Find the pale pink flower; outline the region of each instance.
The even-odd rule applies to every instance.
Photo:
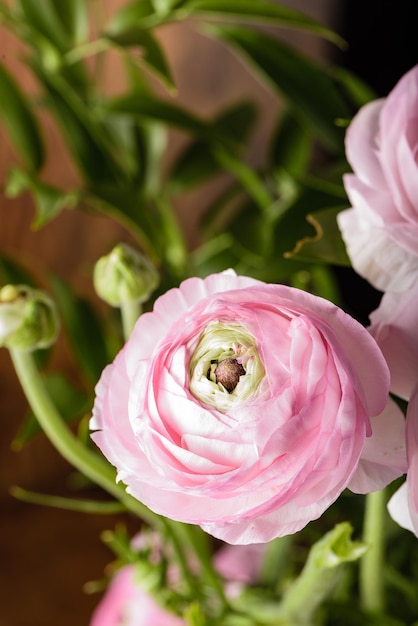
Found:
[[[394,293],[388,293],[384,294],[379,308],[370,315],[371,322],[370,331],[379,345],[387,361],[391,374],[391,390],[397,395],[409,401],[407,412],[406,427],[406,445],[408,466],[406,483],[395,493],[389,504],[389,511],[394,520],[402,526],[409,529],[418,536],[418,285],[411,289],[400,294]]]
[[[418,383],[411,395],[407,411],[407,429],[406,434],[408,467],[407,480],[398,490],[391,499],[388,506],[390,514],[399,525],[409,530],[418,536]]]
[[[415,284],[418,271],[418,65],[402,77],[387,98],[374,101],[364,106],[354,118],[346,133],[346,154],[354,173],[344,175],[344,184],[352,206],[339,214],[338,221],[352,264],[356,271],[378,289],[385,291],[403,291]]]
[[[298,531],[322,513],[356,477],[357,466],[362,475],[355,487],[359,491],[376,490],[405,471],[405,453],[397,447],[403,436],[403,420],[397,420],[396,448],[392,442],[393,432],[385,436],[386,419],[369,421],[384,410],[388,399],[389,377],[387,366],[373,338],[362,326],[329,301],[283,285],[268,284],[227,272],[200,279],[192,277],[156,300],[153,312],[141,316],[129,341],[99,380],[91,427],[93,439],[118,472],[118,479],[126,483],[128,492],[156,512],[173,519],[199,525],[209,533],[230,543],[258,543]],[[373,445],[359,465],[365,442],[370,435]]]
[[[125,566],[116,573],[100,603],[99,603],[93,615],[89,626],[185,626],[185,621],[160,606],[154,598],[142,588],[139,582],[135,580],[135,566]]]
[[[401,293],[388,293],[384,294],[379,307],[370,316],[371,323],[369,330],[376,340],[388,364],[391,376],[391,391],[404,399],[409,399],[412,390],[418,382],[418,275],[417,284],[414,288]]]

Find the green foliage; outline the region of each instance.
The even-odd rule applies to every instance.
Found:
[[[339,291],[330,265],[349,265],[335,216],[348,202],[340,178],[347,169],[343,144],[345,129],[356,109],[375,96],[357,77],[337,67],[326,68],[282,41],[276,27],[302,30],[344,47],[341,37],[312,19],[273,0],[138,0],[123,3],[104,24],[96,18],[97,3],[77,0],[0,0],[0,23],[23,42],[25,66],[35,84],[37,97],[29,97],[7,67],[7,59],[0,62],[0,122],[6,129],[18,157],[9,170],[3,190],[9,198],[29,193],[35,206],[34,228],[44,228],[65,209],[95,211],[123,224],[161,273],[161,292],[191,274],[202,276],[229,268],[271,282],[283,282],[339,302]],[[402,623],[388,616],[367,614],[359,607],[348,563],[360,557],[364,547],[350,540],[351,527],[340,525],[313,547],[305,570],[301,567],[310,546],[346,512],[342,504],[337,515],[334,510],[290,542],[283,538],[269,545],[259,587],[249,588],[236,602],[224,603],[222,583],[211,565],[212,546],[200,529],[161,522],[181,567],[188,569],[183,547],[192,545],[201,567],[171,600],[188,624],[217,623],[221,626],[375,624],[395,626]],[[254,166],[252,138],[261,120],[257,104],[245,98],[207,116],[176,100],[176,76],[159,34],[164,26],[187,21],[233,52],[270,92],[280,109],[264,150]],[[46,390],[64,421],[77,421],[91,410],[93,387],[123,341],[111,313],[78,296],[69,283],[53,275],[49,280],[78,376],[75,382],[56,372],[43,375]],[[396,535],[389,552],[395,567],[384,570],[391,593],[390,614],[398,614],[395,604],[402,604],[401,619],[410,624],[418,612],[417,595],[411,581],[418,577],[416,547],[396,545]],[[69,189],[48,180],[45,163],[54,158],[44,143],[42,123],[46,113],[53,118],[70,161],[79,174],[79,182]],[[199,207],[199,240],[191,251],[175,209],[190,192],[203,188],[204,208]],[[89,512],[111,512],[123,509],[119,504],[65,499],[17,490],[15,496],[30,502]],[[120,531],[103,537],[117,555],[119,564],[136,562],[152,571],[153,564],[133,551],[129,536]],[[109,96],[101,83],[101,73],[109,55],[117,53],[125,79],[123,91]],[[11,259],[0,258],[0,278],[7,283],[33,283],[27,271]],[[40,430],[30,413],[14,441],[15,448],[21,447]],[[173,129],[186,141],[166,167],[165,155]],[[215,177],[220,188],[215,198],[206,199],[204,186]],[[159,564],[158,576],[167,574]]]
[[[146,252],[160,264],[162,272],[177,281],[192,272],[204,273],[210,265],[224,270],[224,263],[260,276],[260,268],[279,258],[279,266],[288,267],[282,250],[274,252],[278,206],[283,210],[283,200],[273,181],[285,172],[298,178],[309,165],[314,141],[341,152],[343,129],[334,122],[348,117],[353,100],[365,97],[354,77],[338,75],[338,81],[349,95],[345,104],[331,77],[323,69],[275,37],[253,28],[220,23],[245,20],[248,24],[262,23],[305,30],[343,46],[342,38],[305,15],[269,0],[254,3],[247,0],[139,0],[124,4],[104,23],[96,24],[95,7],[81,0],[44,0],[16,0],[8,5],[0,2],[0,15],[4,25],[26,44],[26,66],[32,73],[40,96],[30,101],[5,66],[0,64],[0,118],[6,125],[24,166],[13,166],[7,181],[6,193],[13,197],[29,190],[37,210],[33,226],[40,229],[64,209],[80,207],[106,213],[129,228]],[[259,120],[256,106],[251,102],[238,102],[207,120],[174,100],[176,87],[170,62],[157,34],[160,27],[167,23],[191,19],[240,52],[279,97],[285,97],[288,107],[270,144],[267,161],[257,172],[247,158],[252,132]],[[208,208],[205,223],[212,213],[229,231],[231,245],[225,247],[226,237],[216,258],[198,268],[199,250],[187,262],[187,251],[171,200],[219,175],[234,181],[225,193],[229,197]],[[81,183],[72,189],[62,189],[50,183],[41,172],[46,156],[37,114],[45,108],[55,117],[67,150],[81,176]],[[95,78],[112,50],[117,50],[126,71],[126,87],[122,93],[109,97]],[[167,130],[170,126],[187,134],[189,142],[165,174],[162,167]],[[150,73],[169,89],[168,96],[156,96],[149,80]],[[204,250],[219,249],[218,232],[213,241],[202,238]],[[281,280],[299,269],[296,261],[292,270],[280,269],[274,279]],[[239,205],[238,214],[231,220],[230,203]],[[250,241],[244,231],[247,227],[254,231],[254,241]],[[90,32],[97,32],[96,40],[91,38]]]

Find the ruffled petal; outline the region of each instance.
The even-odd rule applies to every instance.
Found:
[[[400,294],[386,293],[383,297],[379,307],[370,315],[371,325],[368,329],[377,342],[389,366],[391,377],[391,391],[402,398],[408,399],[417,381],[418,363],[418,283],[413,289]]]
[[[348,486],[349,489],[356,493],[367,493],[381,489],[407,471],[406,447],[405,438],[405,419],[400,409],[393,400],[390,398],[384,411],[379,415],[371,418],[372,430],[372,435],[366,439],[358,466]]]
[[[377,153],[378,144],[377,139],[379,131],[379,118],[382,107],[385,101],[383,98],[369,103],[362,108],[353,119],[347,131],[345,145],[347,158],[355,173],[357,173],[364,182],[370,185],[380,187],[384,182],[383,175]]]

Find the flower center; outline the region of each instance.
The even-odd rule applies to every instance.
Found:
[[[226,390],[230,393],[235,389],[239,381],[240,376],[247,374],[244,368],[235,358],[228,357],[217,364],[214,371],[214,375],[217,383],[221,383]],[[209,380],[210,376],[208,376]]]
[[[190,380],[190,391],[201,402],[214,406],[219,410],[225,412],[232,407],[235,403],[244,401],[256,393],[260,382],[264,376],[264,368],[259,357],[254,337],[243,327],[233,324],[214,322],[207,327],[200,337],[199,341],[191,357],[189,366]]]

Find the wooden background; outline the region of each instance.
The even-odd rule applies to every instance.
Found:
[[[37,437],[23,451],[15,452],[9,446],[21,423],[26,404],[11,366],[7,350],[0,350],[0,405],[1,409],[0,464],[0,499],[1,513],[0,546],[0,626],[71,626],[88,624],[90,615],[100,596],[84,594],[83,585],[88,581],[102,578],[105,566],[113,557],[99,538],[101,530],[115,527],[116,517],[87,516],[20,503],[9,495],[11,485],[19,485],[31,490],[49,493],[65,493],[70,469],[42,436]],[[67,211],[39,232],[31,231],[33,208],[28,196],[10,201],[0,194],[0,250],[26,264],[41,276],[51,268],[62,277],[69,279],[80,293],[91,295],[91,269],[94,261],[125,235],[121,228],[104,218]],[[199,35],[190,25],[175,25],[160,30],[161,39],[172,64],[179,89],[179,100],[203,116],[245,96],[255,99],[263,110],[263,120],[254,139],[252,159],[255,163],[260,157],[279,104],[229,51]],[[45,179],[65,187],[73,184],[77,176],[62,146],[59,134],[50,119],[44,118],[50,157],[44,172]],[[18,42],[0,29],[0,59],[15,74],[26,91],[32,94],[34,86],[20,59],[22,51]],[[196,224],[199,211],[213,191],[209,188],[188,194],[177,208],[191,245],[196,240]],[[327,0],[288,0],[290,4],[338,29],[337,3]],[[326,56],[330,50],[328,44],[306,35],[287,33],[288,38],[314,56]],[[0,185],[4,183],[6,173],[17,157],[0,126]],[[54,368],[72,371],[65,342],[61,338],[54,354]],[[111,91],[120,89],[117,68],[111,64],[105,76],[106,87]],[[107,13],[124,3],[120,0],[107,0],[102,3]],[[168,153],[169,160],[182,140],[173,134]],[[127,520],[133,532],[137,526],[136,520]]]

